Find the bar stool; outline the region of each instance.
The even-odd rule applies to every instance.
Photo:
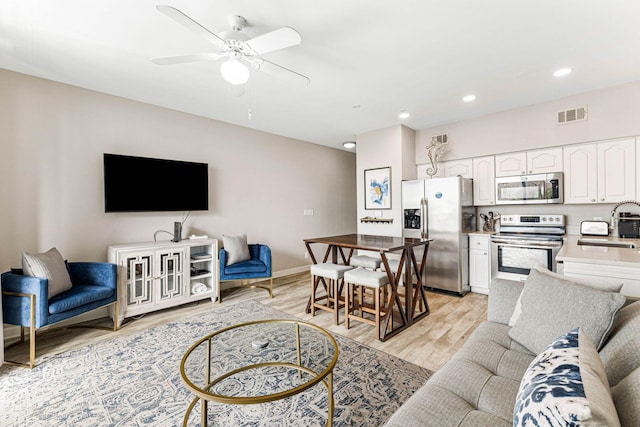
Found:
[[[381,259],[372,257],[365,255],[357,255],[350,258],[349,264],[353,267],[361,267],[373,270],[375,270],[379,268],[381,264]]]
[[[313,264],[310,269],[311,275],[311,301],[310,306],[312,316],[315,316],[315,309],[320,309],[334,313],[334,320],[336,325],[339,324],[339,309],[345,305],[340,303],[340,296],[342,293],[342,286],[345,272],[352,271],[353,267],[346,265],[342,265],[330,263],[323,263],[319,264]],[[329,285],[326,289],[326,295],[316,298],[317,287],[321,281],[320,277],[329,280]],[[326,300],[326,304],[318,303],[323,300]]]
[[[386,286],[390,283],[386,273],[377,271],[372,271],[362,268],[358,268],[353,270],[347,271],[344,275],[344,281],[347,285],[347,294],[345,320],[346,328],[349,329],[351,319],[376,326],[377,337],[380,337],[380,323],[381,315],[389,309],[390,305],[386,304],[381,304],[381,294],[384,290],[386,296]],[[373,290],[373,296],[374,302],[373,307],[364,303],[363,298],[363,288],[368,288]],[[374,315],[374,320],[365,317],[365,313]],[[358,302],[355,301],[355,297],[356,287],[358,292]],[[354,314],[358,311],[359,315]]]

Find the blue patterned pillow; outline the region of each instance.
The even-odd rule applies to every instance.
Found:
[[[593,343],[586,333],[580,328],[576,328],[565,335],[558,338],[533,360],[522,379],[514,408],[513,426],[620,426],[604,368]]]

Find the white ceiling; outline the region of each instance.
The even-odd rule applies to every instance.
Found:
[[[358,134],[399,124],[398,111],[405,108],[412,116],[403,123],[417,130],[640,79],[640,0],[491,0],[485,1],[463,0],[262,0],[0,0],[0,68],[2,68],[340,149],[343,141],[355,139]],[[219,75],[219,62],[203,62],[166,66],[153,65],[149,58],[212,51],[212,45],[156,10],[156,4],[170,4],[216,33],[228,30],[227,15],[237,14],[247,18],[246,32],[252,37],[283,26],[292,26],[303,36],[301,45],[264,55],[266,59],[310,77],[312,84],[303,88],[290,87],[268,75],[253,71],[243,97],[233,97],[229,86]],[[552,72],[563,66],[573,67],[573,73],[563,78],[552,78]],[[461,97],[470,93],[478,95],[474,103],[463,103]]]

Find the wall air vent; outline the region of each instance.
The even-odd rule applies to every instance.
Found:
[[[582,121],[587,121],[587,106],[581,107],[560,111],[557,114],[557,124],[565,124]]]
[[[432,141],[438,142],[439,143],[446,144],[448,140],[448,138],[447,134],[440,134],[442,135],[437,135],[432,137]]]

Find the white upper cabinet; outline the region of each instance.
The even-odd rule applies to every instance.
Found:
[[[526,162],[526,152],[517,152],[515,153],[511,153],[496,155],[495,158],[495,177],[522,175],[526,174],[527,163]]]
[[[465,178],[473,178],[473,164],[472,159],[464,159],[458,160],[447,161],[443,163],[444,175],[446,177],[458,176],[459,175]]]
[[[494,155],[472,159],[473,181],[473,189],[474,205],[477,206],[495,205],[495,170]]]
[[[432,168],[431,163],[426,163],[422,164],[417,164],[417,170],[416,179],[428,179],[432,178],[427,172],[427,170]],[[433,177],[434,178],[445,177],[444,172],[444,162],[438,162],[437,167],[437,173]]]
[[[597,184],[598,180],[597,171],[597,149],[596,144],[586,144],[588,145],[570,146],[564,147],[564,203],[572,203],[577,204],[597,202]]]
[[[437,163],[437,173],[432,178],[450,177],[459,175],[465,178],[472,178],[472,159],[464,159],[460,160],[455,160],[440,162]],[[428,179],[432,177],[426,171],[432,167],[430,163],[426,163],[417,165],[417,179]]]
[[[635,159],[635,140],[632,138],[629,139],[599,143],[597,144],[598,160],[598,201],[602,203],[615,203],[626,200],[633,200],[636,194],[635,177],[636,170]]]
[[[564,203],[571,204],[602,203],[614,203],[635,198],[636,187],[635,176],[635,139],[626,139],[614,141],[564,147],[564,166],[565,178],[564,185],[565,199]]]
[[[498,177],[519,175],[554,172],[560,172],[563,170],[562,153],[562,147],[556,147],[544,149],[503,154],[495,156],[495,176]]]
[[[556,148],[551,148],[529,151],[527,153],[527,173],[530,174],[542,173],[561,172],[563,171],[563,152],[562,147],[554,147]]]

